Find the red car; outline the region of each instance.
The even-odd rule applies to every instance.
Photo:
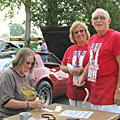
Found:
[[[37,91],[40,97],[42,97],[47,104],[51,104],[53,99],[54,98],[59,96],[65,94],[66,88],[67,86],[68,74],[65,73],[60,70],[61,61],[53,54],[49,52],[47,53],[36,53],[35,51],[36,61],[36,67],[34,72],[34,76],[31,75],[36,85],[37,89]],[[12,51],[10,52],[1,52],[0,55],[0,74],[6,69],[11,66],[11,60],[14,59],[14,58],[17,53],[16,51]]]

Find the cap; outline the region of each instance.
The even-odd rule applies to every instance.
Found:
[[[42,40],[39,40],[39,43],[42,43]]]

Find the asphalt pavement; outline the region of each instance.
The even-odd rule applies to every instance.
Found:
[[[69,101],[67,96],[65,95],[60,97],[59,97],[53,100],[53,103],[57,103],[69,105]]]

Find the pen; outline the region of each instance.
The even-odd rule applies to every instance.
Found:
[[[42,97],[40,97],[38,98],[42,101],[44,101]]]
[[[42,95],[41,97],[38,93],[37,96],[39,99],[39,100],[44,101]]]

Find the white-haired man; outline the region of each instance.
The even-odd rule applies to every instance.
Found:
[[[89,101],[91,104],[91,108],[94,109],[106,111],[111,112],[120,113],[120,67],[120,33],[111,29],[109,29],[109,26],[111,22],[111,19],[108,12],[101,8],[98,8],[93,12],[91,21],[92,25],[97,32],[97,34],[93,35],[90,39],[88,49],[89,53],[89,62],[86,67],[83,73],[77,81],[76,84],[78,86],[82,86],[85,82],[86,77],[88,81],[91,81],[91,92],[90,96]]]

